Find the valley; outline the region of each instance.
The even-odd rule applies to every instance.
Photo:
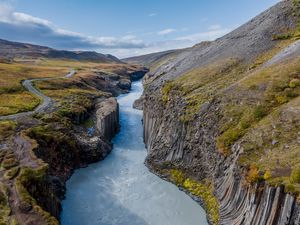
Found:
[[[300,0],[285,0],[279,2],[241,26],[215,40],[203,41],[189,47],[158,52],[121,59],[109,54],[104,54],[93,51],[63,50],[37,45],[5,40],[0,41],[0,224],[11,225],[95,225],[207,225],[300,225],[300,11]],[[139,41],[129,35],[119,41],[119,45],[126,43],[127,49],[144,48]],[[158,37],[184,31],[169,28],[158,32]],[[106,40],[112,46],[116,40],[106,37],[93,44]],[[73,33],[60,31],[60,35],[77,36]],[[210,27],[211,33],[219,26]],[[42,20],[42,25],[49,24]],[[175,43],[180,43],[179,37]]]

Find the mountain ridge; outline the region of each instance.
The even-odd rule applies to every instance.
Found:
[[[108,54],[103,54],[93,51],[78,51],[58,50],[49,47],[38,45],[26,43],[17,42],[0,39],[0,50],[1,48],[0,57],[3,58],[36,58],[41,57],[59,59],[65,59],[80,60],[93,61],[107,63],[114,62],[121,63],[121,61],[116,57],[112,55]]]

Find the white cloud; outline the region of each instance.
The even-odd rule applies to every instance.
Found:
[[[157,13],[156,13],[152,12],[154,13],[149,13],[148,15],[149,17],[153,17],[157,15]]]
[[[157,32],[158,35],[166,35],[172,33],[176,31],[176,29],[168,28],[169,29],[165,29]]]
[[[151,42],[146,43],[141,39],[134,35],[128,33],[122,37],[100,36],[90,36],[60,28],[50,21],[19,12],[15,12],[14,8],[7,4],[1,4],[1,0],[0,1],[0,38],[16,41],[33,43],[34,44],[44,45],[60,49],[79,50],[96,50],[102,53],[107,53],[115,55],[118,57],[126,57],[173,49],[189,47],[204,40],[213,40],[225,34],[231,30],[225,29],[218,25],[213,25],[209,27],[208,31],[196,33],[184,36],[177,37],[170,40]],[[187,32],[188,28],[177,29],[170,28],[153,33],[153,32],[148,34],[161,36],[177,32]]]
[[[97,37],[89,36],[59,28],[54,24],[49,21],[26,14],[25,13],[15,12],[13,8],[8,4],[2,3],[0,6],[0,37],[6,39],[17,41],[32,42],[47,45],[57,48],[76,49],[84,49],[107,48],[113,49],[114,48],[142,48],[146,46],[143,41],[132,35],[127,35],[123,37]]]

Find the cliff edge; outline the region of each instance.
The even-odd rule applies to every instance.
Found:
[[[279,224],[300,224],[300,207],[299,203],[300,181],[300,136],[300,89],[299,62],[300,58],[299,45],[299,1],[282,1],[242,26],[221,38],[211,42],[203,42],[191,48],[158,57],[157,61],[151,62],[150,70],[144,79],[145,91],[141,99],[144,111],[144,137],[148,152],[146,163],[154,172],[167,178],[200,199],[208,214],[210,224]]]

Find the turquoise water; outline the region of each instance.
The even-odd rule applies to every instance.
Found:
[[[105,160],[76,171],[67,183],[67,188],[66,199],[62,202],[63,210],[61,216],[61,221],[62,225],[207,225],[206,216],[204,210],[188,196],[182,192],[175,186],[161,179],[148,171],[144,164],[144,161],[147,153],[143,142],[142,112],[131,108],[135,99],[139,98],[143,91],[141,82],[135,82],[130,93],[119,97],[121,130],[113,140],[114,146],[112,153]]]

